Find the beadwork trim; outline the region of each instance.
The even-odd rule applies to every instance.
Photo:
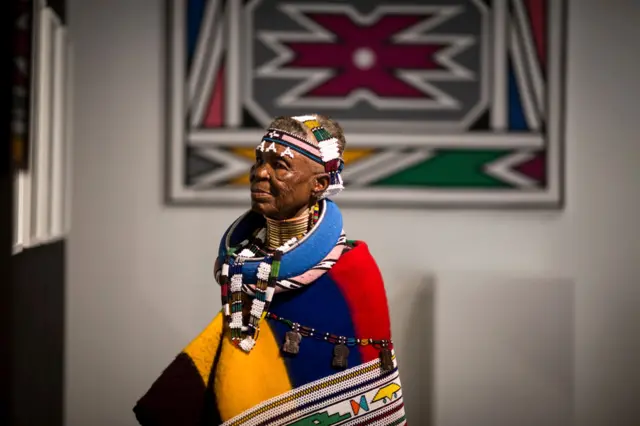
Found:
[[[269,128],[263,137],[261,143],[256,150],[262,150],[263,144],[265,142],[272,142],[289,148],[309,158],[313,161],[318,163],[324,165],[322,154],[318,145],[314,143],[289,132],[273,128]]]
[[[308,420],[314,413],[327,413],[328,409],[353,399],[358,401],[362,396],[366,396],[366,402],[370,401],[380,389],[394,383],[401,387],[395,354],[393,354],[393,370],[380,373],[381,361],[376,359],[339,373],[327,376],[294,389],[288,392],[264,401],[226,421],[220,426],[236,426],[277,425],[291,424],[302,419]],[[367,424],[378,425],[400,425],[405,424],[394,421],[387,421],[389,414],[388,409],[395,406],[380,401],[381,409],[364,413],[350,424],[362,424],[362,420],[369,420]],[[402,389],[398,396],[396,404],[402,404]],[[345,411],[340,409],[334,409],[329,412]],[[404,410],[399,413],[404,416]]]

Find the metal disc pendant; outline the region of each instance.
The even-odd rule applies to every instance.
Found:
[[[290,331],[285,334],[285,341],[282,348],[283,352],[290,355],[298,355],[300,348],[299,346],[302,339],[302,335],[296,331]]]
[[[382,348],[380,351],[380,357],[381,367],[383,371],[390,371],[394,368],[392,352],[389,348]]]
[[[348,365],[348,357],[350,352],[347,346],[343,344],[339,344],[335,346],[333,353],[333,359],[332,364],[333,368],[340,369],[346,369]]]

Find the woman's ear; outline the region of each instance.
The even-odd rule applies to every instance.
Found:
[[[315,176],[314,181],[312,192],[315,197],[317,197],[325,191],[329,185],[330,181],[330,177],[329,177],[328,173],[322,173]]]

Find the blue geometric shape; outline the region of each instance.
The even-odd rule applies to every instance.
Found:
[[[366,411],[369,411],[369,407],[365,395],[362,395],[359,404],[362,409]]]
[[[523,131],[528,129],[523,109],[521,97],[512,63],[509,60],[509,79],[508,83],[509,95],[509,130],[518,130]]]
[[[295,322],[304,317],[306,323],[300,324],[320,331],[347,337],[357,337],[349,306],[337,284],[331,279],[330,274],[326,273],[310,286],[300,290],[281,293],[272,302],[270,311],[279,316]],[[333,352],[335,345],[312,337],[307,337],[301,342],[298,355],[294,357],[285,357],[285,362],[293,388],[298,387],[339,372],[332,367]],[[270,321],[269,325],[280,343],[285,340],[285,333],[290,330],[288,326],[276,321]],[[358,365],[363,361],[358,345],[350,348],[348,359],[348,366],[353,367]]]
[[[187,40],[188,64],[191,64],[199,31],[201,26],[202,18],[204,14],[205,0],[188,0],[187,19]]]

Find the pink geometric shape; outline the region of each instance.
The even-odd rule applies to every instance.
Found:
[[[333,34],[336,40],[311,42],[286,42],[287,47],[295,53],[286,66],[293,68],[331,68],[336,70],[335,76],[309,91],[306,95],[324,97],[344,97],[358,89],[367,89],[379,96],[410,98],[429,98],[429,96],[403,80],[396,75],[396,70],[439,70],[444,68],[437,60],[437,53],[448,46],[448,43],[426,41],[403,44],[391,41],[395,35],[431,17],[427,14],[420,15],[398,14],[383,16],[374,23],[363,25],[356,23],[349,15],[325,13],[309,13],[305,16]]]
[[[546,178],[546,157],[544,153],[539,153],[533,158],[515,167],[516,171],[531,178],[540,183],[544,183]]]
[[[525,3],[530,19],[533,37],[536,47],[537,54],[539,58],[542,67],[544,70],[546,66],[547,52],[546,53],[547,46],[546,33],[547,27],[546,23],[547,9],[547,0],[525,0]]]
[[[206,115],[203,123],[205,128],[211,128],[222,127],[224,120],[224,100],[225,72],[224,61],[219,69],[214,82],[214,87],[210,99]]]

